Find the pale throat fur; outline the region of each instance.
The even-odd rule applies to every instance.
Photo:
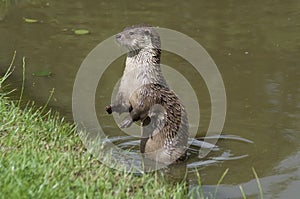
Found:
[[[137,54],[128,52],[129,56],[127,56],[126,60],[126,64],[121,81],[120,88],[119,90],[123,92],[124,97],[130,98],[131,95],[140,87],[149,84],[159,84],[165,87],[169,87],[168,86],[164,77],[161,70],[159,57],[157,63],[153,64],[153,59],[157,59],[157,54],[159,49],[147,48],[145,49],[140,49]]]

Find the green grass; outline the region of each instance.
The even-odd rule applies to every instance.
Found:
[[[110,168],[102,164],[90,155],[86,150],[82,142],[77,134],[73,125],[64,121],[58,114],[50,111],[45,113],[41,111],[46,107],[36,108],[32,102],[21,109],[18,101],[11,100],[3,90],[4,79],[11,73],[9,71],[5,77],[0,79],[0,191],[0,198],[128,198],[182,198],[187,193],[184,184],[178,184],[172,185],[167,183],[162,179],[158,179],[152,174],[148,174],[138,177],[132,174],[119,171]]]
[[[185,194],[184,186],[177,185],[174,187],[154,178],[152,174],[147,174],[140,177],[111,169],[103,165],[92,157],[86,150],[79,137],[76,133],[72,125],[65,122],[56,114],[49,112],[43,115],[40,109],[35,110],[31,104],[22,110],[18,107],[16,102],[11,101],[2,95],[0,99],[0,174],[1,178],[0,183],[0,198],[7,198],[82,198],[103,197],[107,198],[111,197],[116,198],[132,197],[137,198],[145,197],[154,198],[160,197],[167,198],[173,197],[180,198]]]

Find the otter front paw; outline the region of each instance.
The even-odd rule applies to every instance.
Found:
[[[133,122],[132,118],[129,116],[127,116],[119,125],[120,128],[126,128],[130,127]]]
[[[112,109],[111,105],[109,105],[105,107],[107,113],[110,114],[112,113]]]

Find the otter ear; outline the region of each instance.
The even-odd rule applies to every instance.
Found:
[[[147,35],[150,35],[150,30],[146,30],[143,32]]]

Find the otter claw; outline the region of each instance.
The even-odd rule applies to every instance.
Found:
[[[109,105],[105,107],[107,113],[110,114],[112,113],[112,109],[111,105]]]
[[[133,122],[131,118],[126,118],[120,123],[119,127],[122,128],[126,128],[130,127]]]

